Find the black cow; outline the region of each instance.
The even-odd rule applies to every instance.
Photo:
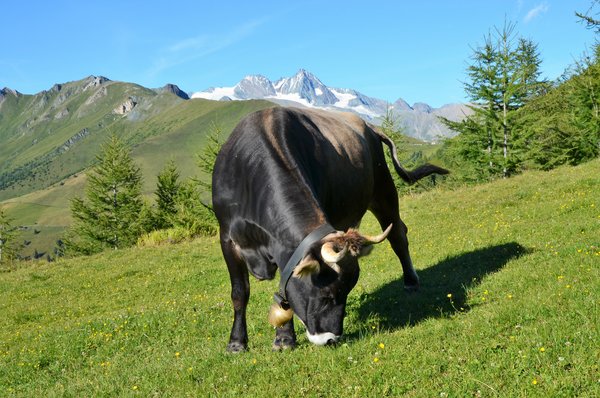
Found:
[[[278,268],[282,274],[279,293],[275,295],[277,303],[271,308],[269,320],[277,329],[273,349],[294,348],[296,341],[292,317],[294,312],[305,326],[309,340],[318,345],[336,342],[342,334],[347,296],[357,282],[359,275],[358,257],[368,253],[370,245],[387,238],[402,264],[405,288],[418,289],[419,281],[409,255],[406,226],[399,217],[397,192],[385,161],[382,144],[388,145],[393,153],[395,169],[406,182],[411,183],[433,173],[446,174],[447,170],[426,164],[413,171],[404,170],[397,161],[395,147],[390,139],[353,114],[290,108],[276,107],[250,114],[239,123],[217,156],[213,177],[213,207],[220,225],[220,238],[222,250],[230,274],[234,319],[227,351],[238,352],[247,349],[246,309],[249,298],[249,272],[259,280],[273,279]],[[385,232],[377,237],[364,236],[354,230],[367,210],[371,210]]]

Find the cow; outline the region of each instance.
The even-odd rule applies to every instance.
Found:
[[[373,245],[387,238],[401,263],[405,290],[416,290],[419,286],[419,278],[413,266],[408,249],[407,228],[400,218],[397,191],[386,163],[382,143],[391,149],[395,171],[409,184],[433,173],[446,174],[448,170],[428,164],[411,171],[404,169],[398,162],[395,145],[388,137],[352,113],[281,107],[274,107],[249,114],[240,121],[218,153],[213,170],[212,197],[213,209],[219,224],[220,244],[230,277],[234,319],[227,349],[230,353],[248,350],[246,310],[250,292],[249,273],[259,280],[272,280],[280,270],[280,285],[267,319],[276,329],[273,350],[279,350],[296,347],[293,313],[305,326],[308,340],[317,345],[335,344],[342,335],[347,297],[357,282],[359,275],[358,258],[369,253]],[[378,236],[365,236],[355,229],[368,209],[373,213],[384,231]]]

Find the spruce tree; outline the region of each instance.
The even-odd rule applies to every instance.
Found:
[[[181,188],[181,184],[179,180],[180,174],[173,160],[170,160],[157,177],[156,201],[157,209],[155,219],[155,228],[160,229],[168,228],[173,226],[173,218],[177,212],[177,201]]]
[[[516,37],[515,24],[506,22],[502,29],[497,28],[485,37],[483,45],[474,49],[472,61],[467,70],[469,81],[465,83],[465,90],[471,102],[472,115],[460,122],[454,122],[442,118],[442,122],[461,134],[448,142],[448,152],[463,155],[462,160],[466,163],[477,162],[473,165],[480,180],[500,175],[506,178],[516,170],[520,162],[517,153],[513,151],[515,142],[518,138],[514,120],[514,112],[523,106],[536,95],[545,84],[539,80],[540,57],[536,44],[529,40]]]
[[[595,52],[593,56],[584,58],[577,66],[577,75],[572,78],[572,88],[569,93],[568,100],[572,108],[572,121],[577,133],[572,136],[567,154],[569,163],[576,164],[600,156],[600,44],[596,44],[595,48]]]
[[[140,170],[134,163],[126,146],[116,135],[112,135],[108,142],[102,146],[102,151],[97,157],[97,164],[87,176],[88,180],[85,192],[85,199],[76,198],[71,201],[71,211],[73,219],[73,223],[65,239],[65,245],[68,252],[74,252],[84,254],[96,253],[107,248],[117,249],[133,245],[141,234],[144,226],[143,213],[144,205],[141,194],[142,177]]]
[[[8,264],[17,257],[20,246],[16,242],[18,238],[18,230],[10,224],[14,221],[10,218],[4,209],[0,207],[0,265]]]
[[[213,210],[210,204],[208,204],[212,195],[212,176],[215,162],[222,145],[222,127],[217,123],[213,121],[210,131],[207,136],[207,142],[201,153],[198,154],[197,163],[203,175],[198,179],[196,180],[201,190],[201,198],[209,209]]]

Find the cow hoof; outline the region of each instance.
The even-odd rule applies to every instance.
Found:
[[[273,351],[281,351],[294,349],[296,347],[296,343],[295,340],[288,338],[283,337],[285,338],[276,337],[273,343],[272,348]]]
[[[417,283],[418,284],[410,285],[405,284],[404,286],[404,290],[409,293],[414,293],[418,291],[419,289],[419,284]]]
[[[239,353],[244,352],[248,350],[247,345],[239,342],[230,342],[227,346],[227,352],[234,353]]]

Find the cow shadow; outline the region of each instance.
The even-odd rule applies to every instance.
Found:
[[[408,326],[413,326],[426,319],[440,317],[448,317],[455,313],[468,311],[467,293],[471,287],[478,285],[486,275],[499,271],[510,261],[531,252],[516,242],[511,242],[479,249],[453,257],[448,258],[431,267],[419,271],[421,286],[418,292],[414,293],[405,292],[402,278],[392,281],[381,287],[373,293],[360,295],[358,299],[358,314],[359,322],[363,328],[392,330]],[[350,332],[350,338],[359,336],[362,331]]]

